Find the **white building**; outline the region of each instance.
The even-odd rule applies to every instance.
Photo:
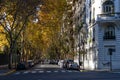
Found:
[[[86,22],[88,30],[88,35],[86,47],[87,52],[84,57],[84,68],[87,69],[91,70],[100,69],[120,69],[120,0],[86,0]]]

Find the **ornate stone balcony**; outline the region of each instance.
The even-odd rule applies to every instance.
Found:
[[[102,14],[98,14],[97,18],[97,22],[111,22],[120,21],[120,12],[118,13],[112,13]]]

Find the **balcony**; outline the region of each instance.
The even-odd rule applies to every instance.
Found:
[[[105,36],[104,35],[103,40],[115,40],[117,38],[114,36]]]
[[[102,14],[98,14],[97,18],[97,22],[107,22],[112,21],[110,22],[119,21],[120,19],[120,12],[118,13],[112,13]]]

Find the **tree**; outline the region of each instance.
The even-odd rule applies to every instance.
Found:
[[[59,56],[60,52],[60,50],[59,52],[60,47],[58,43],[59,43],[59,38],[60,34],[59,36],[60,33],[62,20],[63,14],[65,10],[66,4],[66,0],[44,0],[43,3],[42,7],[41,8],[40,17],[39,15],[40,20],[39,24],[42,26],[44,26],[47,30],[48,28],[47,34],[48,35],[46,35],[49,41],[47,42],[49,43],[47,47],[46,46],[45,51],[50,51],[50,55],[55,54],[57,57],[57,53]],[[43,31],[45,31],[44,29]]]
[[[21,32],[26,28],[27,24],[30,20],[31,18],[32,20],[32,15],[33,17],[36,13],[36,7],[38,7],[40,3],[40,0],[0,0],[0,25],[4,28],[10,48],[9,57],[9,68],[11,68],[12,62],[12,54],[15,53],[16,53],[17,40],[21,37],[20,36]]]
[[[1,49],[0,51],[2,51],[4,50],[4,47],[8,45],[8,43],[6,39],[6,35],[4,34],[4,30],[1,26],[0,28],[0,49],[2,48],[2,50]],[[8,53],[7,51],[6,53]]]

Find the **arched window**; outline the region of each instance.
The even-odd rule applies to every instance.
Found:
[[[104,39],[115,39],[115,27],[110,25],[106,27],[104,31]]]
[[[104,2],[102,6],[103,6],[103,13],[113,13],[114,11],[114,5],[113,1],[108,0]]]

